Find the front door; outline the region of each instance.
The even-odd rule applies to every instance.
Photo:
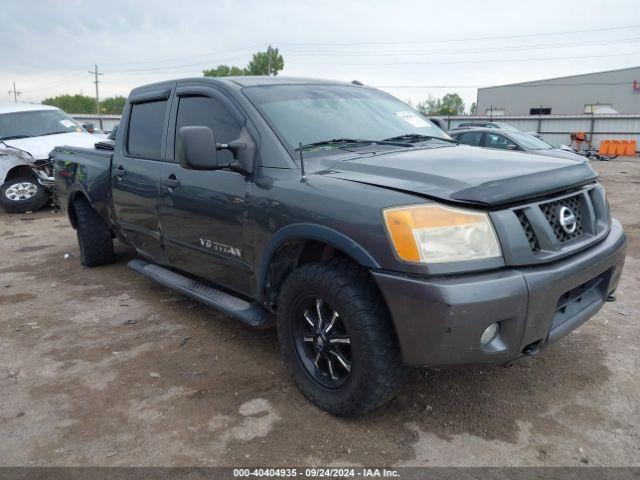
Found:
[[[238,292],[247,294],[251,293],[250,282],[251,270],[250,253],[251,238],[246,219],[251,184],[243,174],[227,170],[203,171],[182,168],[175,159],[175,145],[173,145],[173,158],[162,164],[160,214],[165,246],[171,265]],[[206,126],[212,129],[218,143],[227,143],[239,137],[242,127],[219,99],[205,93],[178,97],[175,114],[175,134],[182,126]],[[229,163],[233,158],[229,150],[219,150],[218,155],[220,163]]]
[[[119,225],[128,241],[143,256],[160,263],[166,262],[161,240],[161,231],[157,207],[160,190],[161,159],[163,155],[162,146],[166,122],[168,118],[168,103],[166,97],[140,103],[131,103],[128,119],[124,119],[125,127],[118,133],[125,136],[122,148],[114,152],[111,174],[111,180],[114,209]]]

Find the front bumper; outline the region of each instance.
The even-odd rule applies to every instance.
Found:
[[[584,323],[598,311],[617,286],[623,267],[626,249],[626,238],[620,222],[613,220],[610,234],[597,245],[563,260],[540,266],[504,269],[488,273],[427,278],[419,278],[393,273],[374,271],[373,275],[389,307],[399,340],[404,360],[408,365],[427,366],[484,363],[501,364],[521,356],[526,348],[540,347],[551,343]],[[500,334],[486,346],[481,346],[480,338],[485,329],[494,322],[499,322]]]

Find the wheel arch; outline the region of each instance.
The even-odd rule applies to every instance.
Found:
[[[75,183],[69,188],[68,193],[67,214],[71,225],[75,230],[77,227],[77,218],[75,210],[74,203],[77,199],[83,198],[93,206],[90,196],[82,184],[78,183]]]
[[[36,176],[33,172],[30,166],[26,164],[18,164],[8,169],[3,180],[3,183],[9,180],[16,178],[25,177],[29,177],[33,178],[37,180]]]
[[[275,234],[267,245],[261,258],[259,265],[257,279],[257,293],[261,302],[268,305],[274,305],[281,285],[293,269],[303,264],[315,261],[327,261],[336,256],[343,256],[365,268],[380,268],[379,264],[367,250],[348,236],[329,227],[311,224],[294,224],[283,228]]]

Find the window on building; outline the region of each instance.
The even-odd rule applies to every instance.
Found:
[[[131,105],[131,109],[128,133],[127,149],[129,154],[143,158],[159,160],[161,153],[161,145],[166,106],[168,101],[163,100]]]
[[[584,108],[584,113],[590,114],[591,113],[618,113],[618,111],[613,108],[611,104],[586,104]]]
[[[486,115],[490,115],[488,116],[495,115],[505,115],[506,113],[505,109],[501,108],[492,108],[494,107],[486,109]]]
[[[537,107],[535,108],[530,108],[530,115],[550,115],[552,110],[551,108],[545,107]]]

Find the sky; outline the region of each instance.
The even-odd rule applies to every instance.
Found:
[[[203,69],[223,64],[245,66],[255,51],[264,50],[270,44],[280,49],[286,63],[281,75],[350,81],[355,79],[382,89],[414,105],[430,96],[439,97],[452,91],[461,95],[468,107],[475,100],[478,87],[599,71],[640,65],[640,20],[637,0],[579,1],[570,0],[502,1],[491,0],[450,2],[425,0],[407,1],[212,0],[94,1],[0,0],[2,15],[0,22],[0,105],[13,102],[12,90],[14,81],[21,101],[38,103],[48,97],[66,93],[96,95],[90,72],[97,63],[100,73],[100,96],[126,95],[136,86],[168,79],[201,76]]]

